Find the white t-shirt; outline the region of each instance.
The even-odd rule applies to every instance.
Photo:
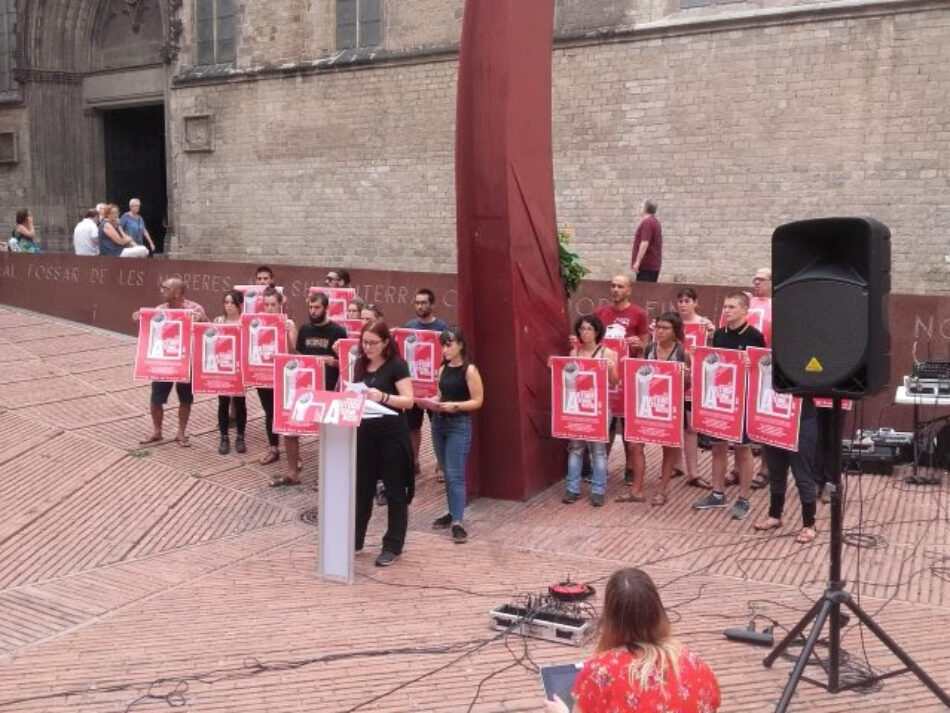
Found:
[[[81,256],[97,256],[99,253],[99,232],[97,224],[90,218],[85,218],[75,227],[73,238],[75,254]]]

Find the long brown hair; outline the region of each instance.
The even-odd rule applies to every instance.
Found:
[[[677,678],[679,674],[678,665],[680,646],[672,637],[670,623],[654,582],[644,571],[634,568],[626,568],[613,573],[606,586],[604,606],[600,622],[600,635],[597,647],[598,653],[622,647],[635,654],[640,654],[630,667],[629,678],[631,685],[638,680],[642,687],[653,673],[663,673],[669,667]]]
[[[361,330],[360,334],[359,349],[359,355],[354,366],[354,376],[357,381],[361,380],[366,374],[368,367],[369,359],[363,348],[362,341],[365,334],[370,333],[378,337],[386,343],[383,349],[382,356],[384,363],[397,354],[394,342],[391,336],[390,331],[386,323],[382,320],[375,320],[364,325]]]

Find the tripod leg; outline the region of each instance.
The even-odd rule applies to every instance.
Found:
[[[833,601],[827,597],[820,600],[820,610],[815,618],[814,625],[790,674],[788,682],[776,707],[776,713],[785,713],[810,657],[813,652],[826,620],[835,605]]]
[[[763,660],[764,667],[770,667],[785,650],[801,635],[804,630],[815,618],[819,610],[824,603],[824,599],[818,599],[811,608]]]
[[[950,708],[950,696],[902,649],[888,635],[885,631],[876,624],[870,616],[851,599],[844,602],[854,613],[862,623],[866,625],[871,632],[912,672],[919,678],[944,705]]]

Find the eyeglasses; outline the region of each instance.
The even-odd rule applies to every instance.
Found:
[[[369,348],[381,345],[384,342],[381,340],[363,340],[361,343],[364,348]]]

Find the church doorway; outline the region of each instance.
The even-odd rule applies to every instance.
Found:
[[[164,104],[109,110],[103,112],[107,201],[119,205],[121,214],[128,210],[129,200],[134,197],[141,199],[141,213],[158,252],[164,252],[168,202],[167,190]]]

